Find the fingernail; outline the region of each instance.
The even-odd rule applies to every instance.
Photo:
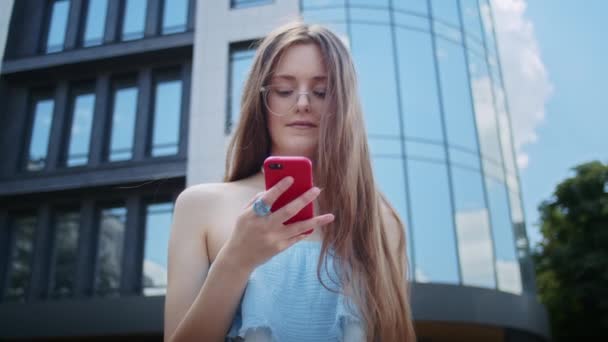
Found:
[[[324,221],[326,222],[330,222],[334,220],[335,218],[333,214],[329,214],[325,216]]]
[[[316,187],[312,187],[314,188],[312,190],[313,194],[317,195],[317,193],[318,195],[321,191],[322,190]]]

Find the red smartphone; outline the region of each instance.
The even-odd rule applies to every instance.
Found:
[[[295,199],[313,187],[312,162],[307,157],[293,156],[271,156],[264,160],[264,171],[266,190],[268,190],[285,177],[289,176],[293,177],[294,181],[292,185],[279,197],[271,207],[271,211],[274,212]],[[309,219],[313,217],[313,203],[311,202],[293,217],[283,224],[288,224]],[[313,229],[311,229],[303,234],[308,234],[312,233]]]

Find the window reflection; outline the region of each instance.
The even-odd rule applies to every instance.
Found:
[[[70,297],[74,295],[77,254],[78,239],[80,222],[80,216],[78,212],[65,212],[57,215],[55,223],[54,240],[53,265],[52,267],[53,273],[51,277],[50,294],[50,298],[61,298]]]
[[[143,294],[147,296],[164,295],[166,291],[167,279],[167,255],[169,236],[172,219],[173,203],[158,203],[148,205],[146,212],[146,227],[144,253],[143,276],[142,280],[143,284]]]
[[[53,2],[49,24],[46,48],[46,52],[49,53],[61,51],[64,49],[64,45],[67,28],[69,14],[70,2],[69,0],[56,0]]]
[[[444,141],[443,136],[436,83],[436,74],[432,51],[431,35],[427,33],[402,29],[398,29],[397,44],[399,59],[401,97],[404,119],[404,129],[407,137],[415,137],[440,141]]]
[[[521,293],[521,284],[519,266],[515,250],[515,244],[509,210],[509,205],[505,185],[490,178],[486,177],[486,185],[488,194],[489,206],[491,213],[497,268],[498,288],[501,290],[517,293]]]
[[[36,226],[36,217],[32,216],[18,217],[13,221],[12,230],[14,235],[8,267],[8,274],[7,285],[3,298],[8,301],[25,301],[28,294],[31,278],[34,247],[34,242]]]
[[[114,94],[114,101],[112,121],[111,132],[111,139],[108,160],[115,161],[127,160],[132,158],[134,138],[135,120],[136,116],[138,92],[137,88],[133,87],[126,87],[128,88],[117,89]]]
[[[351,28],[353,44],[352,52],[359,80],[358,84],[362,95],[362,103],[368,135],[382,135],[397,136],[401,135],[399,115],[397,105],[397,98],[395,81],[395,65],[392,50],[391,32],[388,26],[353,24]],[[378,50],[384,53],[378,54]]]
[[[164,8],[163,12],[162,33],[167,34],[182,32],[186,30],[187,21],[188,13],[188,8],[189,0],[165,0]]]
[[[409,174],[410,179],[408,183],[410,187],[412,215],[411,219],[412,225],[414,245],[415,271],[416,281],[420,282],[459,283],[456,248],[448,179],[447,169],[445,165],[440,163],[432,163],[413,160],[408,160]]]
[[[481,174],[477,172],[454,167],[452,171],[457,232],[462,280],[464,284],[491,288],[495,288],[492,239],[490,232],[488,212],[485,204]]]
[[[50,99],[36,101],[34,107],[32,133],[29,148],[29,156],[26,168],[30,171],[35,171],[42,170],[46,165],[46,160],[48,149],[51,126],[53,119],[54,101]]]
[[[102,44],[104,36],[106,16],[108,4],[108,0],[89,0],[88,3],[86,18],[86,25],[84,31],[83,40],[82,45],[86,47],[98,45]]]
[[[226,134],[230,134],[234,129],[240,118],[240,104],[244,83],[248,73],[251,67],[253,58],[255,53],[255,49],[243,48],[234,48],[230,54],[230,78],[229,82],[230,86],[229,92],[228,115],[226,125]]]
[[[427,0],[393,0],[393,6],[395,9],[402,10],[417,14],[422,14],[427,15],[428,9]]]
[[[434,0],[428,0],[431,2],[432,8],[433,17],[449,23],[453,25],[459,26],[460,24],[458,4],[458,0],[442,0],[438,1]]]
[[[124,0],[124,8],[122,28],[122,34],[121,38],[123,41],[132,40],[143,38],[144,34],[147,8],[147,0]]]
[[[411,247],[410,236],[407,217],[407,199],[404,175],[404,164],[402,159],[398,158],[390,158],[374,157],[372,161],[374,176],[380,190],[386,197],[390,203],[397,212],[406,229],[406,248],[408,255],[408,260],[411,264]],[[410,263],[409,270],[413,269]],[[410,272],[409,276],[413,275]]]
[[[471,150],[477,152],[476,132],[471,100],[469,89],[463,47],[443,39],[436,39],[437,47],[437,59],[439,66],[441,86],[443,101],[444,114],[447,131],[448,142]]]
[[[308,22],[325,24],[338,33],[351,49],[357,71],[369,145],[373,160],[375,177],[381,189],[398,209],[403,219],[409,213],[412,248],[409,255],[417,282],[461,283],[521,294],[522,278],[517,253],[524,259],[527,255],[523,215],[506,105],[503,93],[490,8],[487,0],[401,0],[385,1],[354,0],[350,1],[304,0],[302,6],[304,19]],[[397,173],[407,167],[407,182]],[[407,163],[402,160],[403,142],[404,138]],[[232,111],[239,106],[233,97]],[[499,195],[494,188],[498,186],[503,187]],[[446,147],[450,171],[446,163]]]
[[[78,95],[74,98],[72,118],[72,123],[69,147],[67,158],[67,166],[77,166],[87,164],[88,158],[91,134],[95,101],[95,95],[90,93]]]
[[[473,96],[476,120],[481,152],[482,156],[500,165],[501,158],[500,145],[498,134],[492,89],[492,81],[488,73],[487,66],[483,60],[475,55],[469,53],[469,69],[471,80],[471,88]]]
[[[257,6],[269,4],[273,3],[274,0],[231,0],[231,8],[235,9],[238,8],[244,8]]]
[[[179,139],[179,130],[181,114],[182,86],[181,80],[174,80],[170,81],[157,82],[155,94],[154,121],[151,154],[153,156],[159,156],[174,155],[178,153]]]
[[[118,295],[120,288],[120,283],[122,271],[122,259],[127,210],[123,207],[115,207],[101,210],[100,219],[97,250],[95,279],[94,286],[94,293],[99,296],[112,295]]]
[[[474,36],[476,39],[481,40],[483,36],[481,29],[481,20],[477,0],[460,0],[463,21],[466,34]]]

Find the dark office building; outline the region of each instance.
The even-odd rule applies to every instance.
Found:
[[[227,144],[238,116],[239,96],[254,53],[250,45],[287,19],[302,16],[307,22],[324,24],[339,34],[355,58],[376,180],[406,223],[412,286],[412,304],[419,341],[546,341],[549,337],[545,310],[537,301],[525,227],[508,110],[489,0],[87,0],[5,0],[0,3],[0,315],[0,339],[108,340],[124,337],[142,341],[162,339],[167,250],[174,200],[187,185],[221,181]]]

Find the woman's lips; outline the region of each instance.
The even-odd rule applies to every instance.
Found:
[[[298,129],[310,129],[318,127],[314,123],[306,121],[295,121],[297,122],[293,122],[287,125],[287,127],[290,127]]]

